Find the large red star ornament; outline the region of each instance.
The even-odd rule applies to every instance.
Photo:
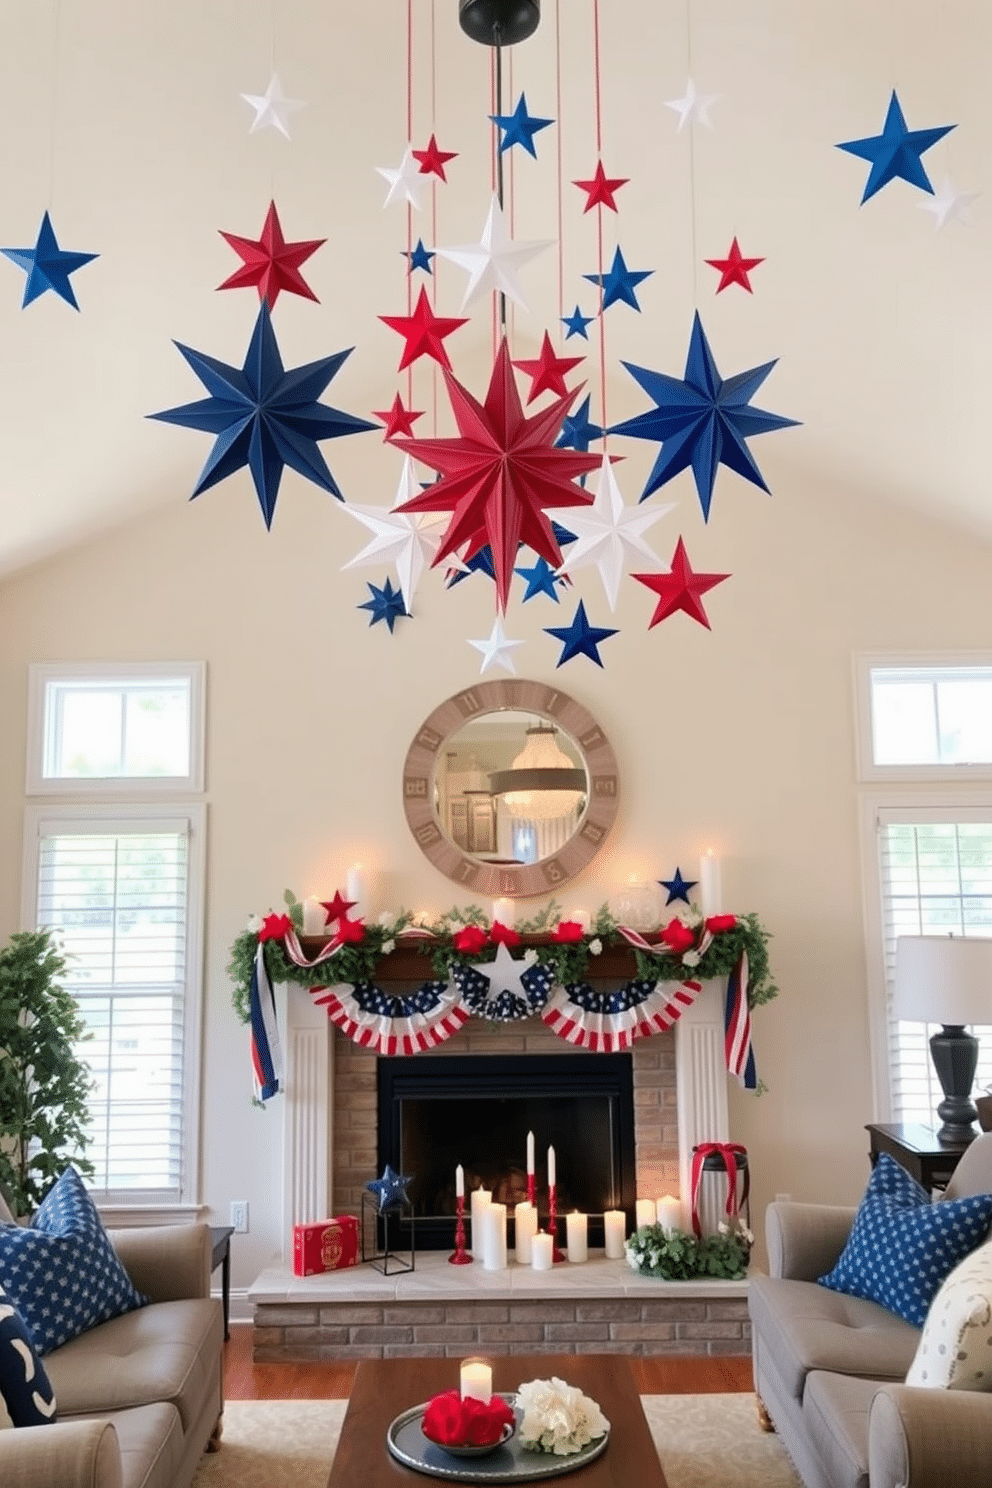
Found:
[[[423,412],[405,408],[401,395],[397,392],[390,410],[373,411],[373,416],[379,419],[385,424],[384,439],[388,441],[398,434],[413,437],[413,423],[423,416]]]
[[[336,889],[333,901],[319,901],[325,912],[325,927],[330,925],[347,917],[347,911],[355,906],[358,901],[349,901],[342,897],[340,891]]]
[[[614,197],[617,190],[629,181],[629,178],[606,178],[601,159],[598,163],[592,179],[572,181],[576,186],[587,193],[587,202],[583,212],[588,212],[594,206],[598,205],[607,207],[616,213],[618,211]]]
[[[427,146],[424,150],[412,149],[412,155],[419,163],[419,174],[436,174],[442,181],[447,182],[444,166],[447,162],[457,157],[457,152],[448,152],[440,150],[433,132]]]
[[[548,333],[545,331],[539,357],[531,360],[514,360],[513,365],[531,378],[531,388],[527,401],[528,405],[544,391],[549,390],[559,395],[568,394],[563,375],[583,361],[584,357],[560,358],[556,356]]]
[[[319,301],[300,273],[300,265],[327,240],[310,240],[287,243],[284,239],[275,203],[271,201],[260,238],[253,240],[220,230],[221,235],[243,260],[243,266],[217,287],[223,289],[257,286],[260,300],[267,300],[271,312],[282,289],[314,301]]]
[[[405,339],[405,346],[398,370],[403,370],[422,355],[428,355],[438,361],[443,368],[450,369],[450,362],[443,344],[443,339],[467,322],[467,318],[436,317],[428,299],[425,291],[422,287],[412,316],[379,316],[382,321],[400,334]]]
[[[673,556],[670,573],[647,573],[630,575],[657,593],[659,599],[648,628],[651,628],[680,609],[706,628],[711,628],[701,599],[702,595],[729,577],[730,574],[696,573],[692,570],[681,535]]]
[[[706,263],[720,271],[721,277],[716,292],[717,294],[732,284],[738,284],[749,292],[753,293],[749,278],[749,271],[766,260],[760,257],[746,258],[742,255],[736,236],[734,236],[727,257],[723,259],[705,259]]]
[[[492,550],[498,609],[505,612],[517,549],[522,541],[555,568],[562,566],[562,555],[546,510],[591,505],[593,498],[574,484],[574,479],[600,466],[602,457],[555,447],[554,442],[579,387],[528,419],[524,415],[505,338],[499,347],[484,404],[478,403],[447,369],[443,374],[460,438],[394,441],[398,447],[440,473],[441,479],[395,509],[399,511],[449,511],[453,514],[433,562],[436,566],[457,550],[466,562],[488,544]]]

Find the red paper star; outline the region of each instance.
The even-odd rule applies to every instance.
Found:
[[[576,180],[572,183],[586,192],[588,197],[584,212],[588,212],[594,206],[599,205],[607,207],[615,212],[618,210],[614,198],[615,192],[623,185],[628,183],[629,178],[607,178],[601,161],[598,160],[594,178],[586,180]]]
[[[299,266],[327,240],[310,240],[287,243],[284,239],[274,200],[269,207],[260,237],[257,241],[221,231],[221,235],[242,259],[245,265],[217,287],[221,289],[257,286],[260,300],[267,300],[271,312],[282,289],[314,301],[319,300],[299,273]]]
[[[445,163],[457,157],[457,152],[449,152],[441,151],[437,145],[433,132],[427,146],[424,150],[412,149],[412,155],[419,163],[421,174],[436,174],[443,182],[447,181],[444,167]]]
[[[408,410],[403,403],[401,395],[397,392],[391,410],[373,411],[374,417],[383,421],[386,426],[384,436],[387,441],[399,434],[409,437],[413,436],[413,423],[423,415],[423,411]]]
[[[556,357],[549,335],[545,332],[539,356],[536,360],[515,360],[512,365],[526,373],[532,380],[531,390],[527,400],[528,405],[544,391],[549,390],[559,395],[568,394],[563,375],[583,361],[584,357],[564,358]]]
[[[455,330],[466,323],[467,319],[435,317],[425,291],[422,287],[414,312],[409,316],[379,316],[381,320],[404,337],[406,343],[398,370],[403,370],[422,355],[429,355],[439,362],[443,368],[450,369],[450,363],[442,341]]]
[[[696,573],[692,570],[681,535],[673,556],[670,574],[658,573],[635,574],[631,575],[654,591],[660,598],[649,625],[650,629],[679,609],[706,627],[711,628],[701,600],[703,594],[728,578],[730,574]]]
[[[447,439],[413,439],[394,443],[440,473],[442,479],[395,509],[399,511],[451,511],[452,517],[434,560],[435,566],[459,548],[466,562],[488,544],[492,550],[498,609],[505,611],[518,546],[522,541],[557,569],[563,561],[546,509],[592,505],[593,498],[574,484],[574,479],[601,465],[601,457],[553,446],[577,388],[528,420],[524,416],[505,338],[496,358],[484,404],[480,405],[447,369],[444,375],[460,437]]]
[[[720,292],[730,285],[739,284],[749,292],[753,292],[748,276],[749,271],[764,261],[763,257],[745,258],[742,254],[735,235],[726,259],[706,259],[706,263],[721,271],[721,277],[716,293]]]
[[[346,917],[347,910],[355,906],[358,901],[348,901],[341,896],[340,892],[336,888],[334,897],[332,901],[319,901],[325,912],[325,926],[329,926],[336,920],[340,920]]]

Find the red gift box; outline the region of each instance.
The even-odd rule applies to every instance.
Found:
[[[358,1219],[351,1215],[339,1215],[320,1222],[294,1225],[294,1275],[307,1276],[356,1265],[358,1261]]]

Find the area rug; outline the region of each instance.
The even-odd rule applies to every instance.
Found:
[[[762,1431],[757,1424],[756,1403],[753,1394],[708,1394],[704,1395],[645,1395],[641,1400],[670,1488],[802,1488],[778,1437]],[[223,1446],[219,1452],[205,1457],[195,1476],[194,1488],[325,1488],[347,1401],[229,1401],[224,1412]]]

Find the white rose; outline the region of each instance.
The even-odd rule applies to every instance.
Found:
[[[702,958],[698,950],[688,950],[683,954],[682,961],[684,965],[691,968],[697,966]]]
[[[391,955],[395,948],[395,941],[392,939],[388,939],[383,941],[381,949],[382,954],[386,956]]]
[[[601,940],[598,938],[594,938],[589,945],[589,950],[590,954],[597,956],[601,954],[603,948]]]

